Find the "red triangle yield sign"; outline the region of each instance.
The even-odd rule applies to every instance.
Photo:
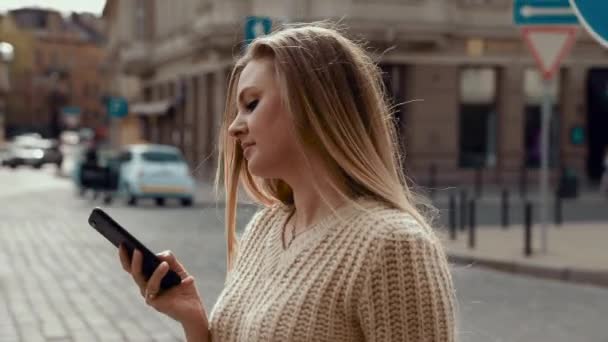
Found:
[[[545,79],[550,79],[558,68],[562,61],[572,48],[576,37],[577,30],[577,26],[541,27],[535,27],[526,27],[522,29],[524,40],[531,51]]]

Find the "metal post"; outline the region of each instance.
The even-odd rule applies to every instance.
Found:
[[[508,228],[509,224],[509,193],[507,189],[503,189],[502,194],[502,227],[504,228]]]
[[[527,169],[526,160],[524,159],[522,166],[520,170],[520,197],[523,199],[527,197]]]
[[[548,180],[549,156],[549,127],[551,115],[551,96],[550,92],[551,82],[550,78],[543,81],[543,89],[544,93],[542,107],[541,147],[540,193],[539,203],[540,205],[541,242],[541,250],[543,254],[547,254],[547,232],[548,210],[548,190],[549,184]]]
[[[554,217],[556,227],[557,226],[561,226],[563,220],[562,211],[562,201],[561,197],[558,193],[555,197]]]
[[[476,239],[475,231],[476,227],[476,216],[475,203],[475,199],[471,199],[469,203],[469,247],[471,249],[475,249]]]
[[[466,207],[467,193],[465,189],[461,189],[460,196],[460,230],[464,232],[465,231],[466,223],[466,216],[467,218]]]
[[[475,196],[476,198],[480,198],[482,193],[483,184],[483,180],[482,176],[483,176],[482,172],[482,168],[478,166],[475,171]]]
[[[525,221],[524,230],[524,254],[527,258],[532,255],[532,240],[531,242],[532,236],[531,232],[532,230],[532,204],[529,202],[525,202],[525,210],[524,217]]]
[[[457,236],[456,217],[456,201],[454,193],[450,193],[449,202],[449,222],[450,236],[451,240],[456,240]]]

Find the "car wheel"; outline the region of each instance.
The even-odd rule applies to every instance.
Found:
[[[182,206],[187,207],[188,207],[192,206],[193,202],[193,199],[191,198],[184,198],[180,200]]]
[[[104,197],[104,201],[103,199],[104,204],[108,205],[112,203],[113,198],[111,194],[106,194]]]
[[[40,169],[42,167],[42,163],[35,163],[34,165],[33,163],[33,168],[38,169]]]
[[[160,198],[160,197],[155,199],[156,203],[156,205],[160,206],[164,206],[165,204],[165,198]]]

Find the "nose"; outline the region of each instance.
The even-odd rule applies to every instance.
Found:
[[[237,115],[231,124],[229,125],[228,130],[229,135],[235,138],[238,138],[247,132],[247,126],[245,121],[240,114],[237,114]]]

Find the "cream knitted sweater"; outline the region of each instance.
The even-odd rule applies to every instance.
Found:
[[[287,250],[283,249],[282,230],[289,213],[284,206],[277,205],[262,210],[254,216],[243,234],[234,268],[227,280],[226,285],[210,315],[210,329],[213,341],[332,341],[392,341],[433,342],[454,341],[455,326],[453,285],[445,255],[441,245],[434,233],[422,227],[409,215],[369,199],[360,199],[356,202],[369,210],[363,210],[355,205],[346,205],[314,225],[297,237]]]

